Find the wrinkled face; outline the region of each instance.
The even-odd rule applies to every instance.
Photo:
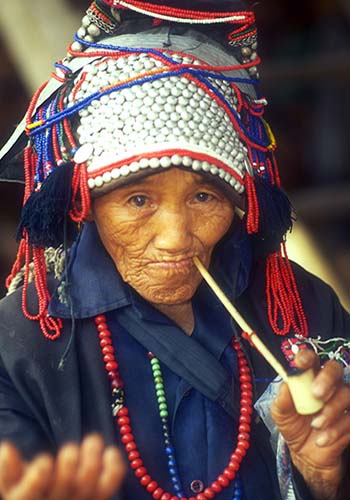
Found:
[[[192,256],[198,256],[207,267],[216,244],[227,232],[233,219],[234,207],[221,191],[204,177],[198,174],[174,168],[142,179],[132,184],[118,188],[96,199],[93,204],[93,214],[102,242],[113,260],[124,281],[128,283],[145,299],[154,304],[178,304],[191,300],[201,280],[192,260]]]

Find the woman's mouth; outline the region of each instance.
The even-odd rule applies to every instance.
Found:
[[[167,271],[186,271],[190,270],[190,268],[194,267],[194,264],[192,258],[183,258],[185,259],[168,260],[154,261],[149,263],[148,266],[150,266],[156,269]]]

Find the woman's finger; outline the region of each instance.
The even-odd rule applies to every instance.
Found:
[[[332,425],[318,432],[315,438],[316,445],[320,447],[331,447],[334,449],[334,453],[336,454],[343,451],[344,447],[350,443],[350,413],[343,413]]]
[[[69,500],[73,498],[73,493],[75,488],[75,484],[79,462],[79,457],[80,453],[79,446],[75,444],[69,443],[61,448],[57,456],[54,471],[53,484],[50,493],[49,500]]]
[[[105,450],[103,457],[103,470],[99,480],[96,496],[96,500],[106,500],[118,492],[121,487],[126,471],[126,466],[120,450],[114,447],[110,447]]]
[[[15,446],[7,442],[3,442],[0,447],[0,494],[4,495],[12,488],[17,484],[21,477],[25,468],[25,464],[23,460],[21,455]]]
[[[102,439],[99,435],[95,434],[85,438],[80,447],[80,454],[79,465],[75,484],[76,490],[74,498],[76,500],[95,500],[95,493],[100,475],[102,471],[102,460],[104,448],[104,443]]]
[[[344,369],[342,365],[338,362],[333,360],[326,363],[323,367],[318,373],[312,385],[312,391],[315,397],[321,399],[326,402],[330,399],[337,390],[343,383]]]
[[[320,413],[312,420],[311,424],[312,428],[317,429],[323,429],[331,425],[335,422],[346,412],[350,409],[350,387],[345,385],[339,388],[328,401]],[[350,435],[350,428],[349,433]]]

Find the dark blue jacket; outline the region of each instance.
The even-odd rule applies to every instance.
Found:
[[[22,316],[20,290],[0,301],[0,439],[12,440],[28,458],[43,450],[55,451],[64,443],[71,440],[80,441],[85,434],[95,431],[100,432],[108,444],[121,442],[111,414],[111,394],[103,363],[93,316],[100,313],[106,313],[123,379],[136,442],[149,472],[162,488],[171,492],[171,485],[167,469],[160,422],[147,352],[152,349],[161,362],[169,409],[169,418],[181,477],[186,496],[195,496],[190,485],[195,479],[209,485],[227,464],[235,444],[239,406],[239,395],[235,354],[230,346],[233,331],[240,331],[205,285],[200,286],[193,300],[195,327],[192,337],[186,336],[181,329],[147,303],[122,281],[96,235],[94,225],[88,225],[74,255],[74,264],[71,269],[71,290],[76,328],[72,334],[71,307],[60,303],[55,296],[51,304],[51,312],[65,318],[63,333],[55,342],[45,340],[37,324],[27,320]],[[272,351],[282,360],[280,341],[272,332],[267,319],[266,308],[264,265],[256,263],[251,271],[248,263],[236,258],[236,265],[230,268],[232,288],[221,276],[223,288],[236,297],[236,304]],[[296,276],[309,324],[310,336],[345,336],[349,329],[349,318],[328,286],[295,265]],[[269,433],[258,416],[254,414],[251,445],[240,471],[246,500],[280,500],[274,457],[269,442]],[[247,345],[246,350],[254,372],[257,398],[275,375],[258,354]],[[146,500],[150,497],[129,472],[121,500]],[[306,500],[309,496],[300,478],[296,478],[299,498]],[[233,495],[231,487],[217,496],[217,500],[231,500]],[[35,310],[35,295],[31,291],[28,308]]]

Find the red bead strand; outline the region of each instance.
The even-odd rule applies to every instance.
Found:
[[[236,476],[242,461],[250,445],[250,426],[253,401],[252,384],[249,366],[239,342],[235,338],[231,344],[237,354],[241,395],[240,400],[240,413],[238,435],[236,448],[229,458],[229,462],[222,472],[204,491],[189,499],[185,498],[180,500],[201,500],[212,499],[225,488],[229,486]],[[163,490],[149,473],[140,455],[134,437],[128,409],[122,401],[115,417],[128,458],[130,466],[141,484],[150,494],[154,499],[167,500],[179,500],[177,496]],[[123,382],[119,373],[119,367],[114,352],[111,333],[108,327],[105,315],[95,316],[95,322],[99,337],[102,356],[114,396],[123,389]]]

